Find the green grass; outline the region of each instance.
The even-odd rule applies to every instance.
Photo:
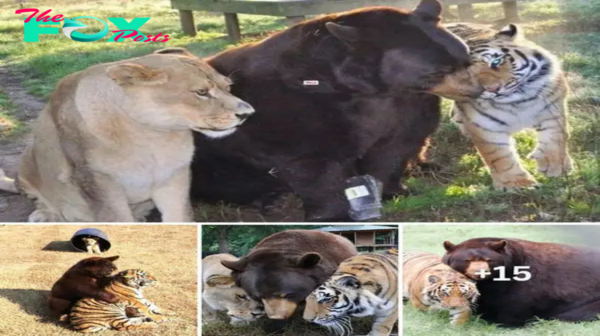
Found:
[[[140,28],[140,32],[154,35],[160,32],[164,35],[169,35],[170,40],[164,43],[145,43],[129,41],[114,43],[105,42],[113,35],[109,33],[104,39],[94,42],[80,43],[68,39],[61,33],[54,35],[40,35],[40,42],[23,42],[23,21],[25,14],[17,15],[13,13],[18,7],[12,2],[0,2],[0,59],[10,63],[11,69],[22,73],[26,79],[24,83],[30,92],[46,98],[61,78],[73,72],[82,70],[94,64],[119,60],[143,55],[168,46],[182,46],[201,56],[210,55],[231,45],[225,38],[226,34],[223,15],[195,12],[195,22],[197,23],[198,35],[194,37],[184,36],[180,28],[178,12],[171,8],[169,0],[151,1],[147,0],[135,1],[109,0],[103,1],[101,7],[89,2],[68,0],[41,0],[28,2],[26,8],[53,8],[51,15],[63,14],[69,17],[84,15],[94,16],[109,23],[109,30],[117,30],[106,18],[110,17],[122,17],[129,21],[136,17],[151,17],[149,21]],[[246,15],[239,15],[242,32],[252,35],[284,27],[283,18]],[[98,31],[95,21],[87,20],[90,27],[80,31],[86,33],[94,33]]]
[[[442,244],[444,240],[448,240],[456,244],[468,239],[480,237],[496,237],[517,238],[536,241],[575,244],[581,244],[585,240],[593,244],[600,234],[598,227],[569,226],[523,225],[483,225],[429,226],[405,225],[403,233],[403,250],[425,251],[441,255],[445,252]],[[541,321],[529,327],[517,329],[501,329],[475,317],[464,326],[450,326],[448,313],[442,312],[420,312],[409,303],[404,305],[403,318],[403,336],[437,335],[442,336],[478,336],[482,335],[507,336],[596,336],[600,327],[599,322],[579,323],[570,323],[554,321]],[[584,239],[583,237],[593,237],[593,239]]]
[[[570,150],[577,170],[569,177],[548,179],[535,173],[535,163],[524,159],[524,164],[542,184],[540,189],[506,193],[492,190],[490,176],[471,144],[448,119],[449,103],[445,103],[445,116],[436,134],[429,156],[430,160],[442,166],[442,170],[433,174],[417,173],[406,181],[413,195],[388,202],[384,209],[384,221],[588,221],[600,220],[600,58],[600,36],[597,27],[588,20],[596,15],[594,11],[573,4],[572,0],[561,2],[544,0],[518,3],[526,35],[560,56],[572,89],[569,106],[571,129]],[[129,20],[135,17],[152,17],[140,30],[149,34],[168,34],[172,40],[165,43],[137,43],[130,41],[117,43],[97,42],[84,43],[71,41],[62,35],[42,35],[39,43],[24,43],[22,16],[13,14],[16,6],[12,1],[0,2],[0,61],[22,75],[24,85],[31,93],[46,98],[62,77],[97,63],[108,62],[141,55],[166,46],[182,46],[201,56],[206,56],[232,46],[225,38],[225,29],[222,15],[194,12],[198,33],[197,37],[186,37],[181,32],[177,11],[171,8],[168,0],[153,1],[147,0],[126,1],[106,0],[97,6],[93,3],[70,0],[40,0],[28,2],[28,7],[53,8],[53,12],[69,16],[90,15],[103,19],[107,17],[123,17]],[[282,18],[265,16],[240,15],[242,31],[255,40],[259,34],[285,27]],[[491,21],[501,18],[501,3],[475,5],[477,20]],[[527,131],[518,135],[518,150],[523,158],[535,145],[535,132]],[[202,221],[223,220],[223,210],[214,217],[200,210]],[[600,0],[590,0],[592,8],[598,4]],[[232,207],[230,212],[235,213],[241,210]],[[573,13],[578,13],[579,19],[574,18]]]
[[[242,326],[232,326],[228,324],[229,320],[225,313],[219,313],[219,321],[202,322],[202,336],[266,336],[275,335],[264,330],[269,320],[263,318],[258,321]],[[311,324],[303,320],[301,316],[301,309],[298,309],[295,315],[290,319],[290,323],[286,327],[283,332],[276,335],[285,336],[332,336],[326,329],[315,324]],[[366,335],[369,331],[372,324],[372,318],[353,318],[352,323],[355,336]]]

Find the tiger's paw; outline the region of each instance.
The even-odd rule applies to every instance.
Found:
[[[509,191],[513,191],[517,190],[522,189],[537,187],[538,183],[533,177],[528,174],[524,175],[520,175],[510,179],[506,179],[494,178],[494,186],[496,190]]]
[[[463,312],[465,311],[461,312],[455,313],[454,314],[451,312],[450,324],[454,326],[457,326],[465,324],[468,320],[470,315],[469,312]]]
[[[152,316],[153,320],[157,323],[160,323],[164,322],[168,320],[168,318],[162,315],[154,315]]]
[[[537,164],[537,171],[549,177],[557,177],[569,174],[573,169],[573,165],[572,160],[568,154],[564,155],[560,155],[559,153],[554,153],[554,155],[549,155],[550,153],[543,154],[538,149],[529,155],[529,157],[536,160]]]

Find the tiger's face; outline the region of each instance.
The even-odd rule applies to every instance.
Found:
[[[381,304],[383,300],[367,290],[363,289],[358,279],[353,276],[345,276],[335,279],[331,279],[317,288],[306,298],[306,307],[303,314],[303,318],[308,321],[327,327],[341,334],[349,328],[351,316],[358,317],[369,316],[374,314],[377,307]]]
[[[475,283],[463,277],[457,279],[454,275],[449,279],[445,279],[441,276],[435,275],[431,275],[424,280],[428,283],[424,287],[423,294],[428,303],[433,309],[448,310],[456,310],[460,311],[465,310],[470,310],[477,300],[479,296]]]
[[[521,39],[521,35],[516,26],[512,24],[500,30],[497,34],[490,38],[476,39],[468,41],[468,45],[472,48],[470,52],[473,62],[471,69],[485,89],[479,98],[490,100],[501,100],[507,97],[522,94],[521,89],[524,84],[535,85],[535,81],[543,78],[553,71],[554,62],[551,55],[539,49],[528,41]],[[541,85],[545,82],[541,80],[539,84]]]
[[[115,277],[126,286],[138,289],[144,288],[157,282],[157,280],[151,275],[145,271],[140,269],[132,269],[119,272]]]

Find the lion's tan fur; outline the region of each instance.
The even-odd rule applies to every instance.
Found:
[[[229,93],[230,81],[199,59],[186,52],[182,52],[155,54],[113,63],[95,65],[83,71],[72,74],[61,80],[33,129],[34,141],[23,154],[18,176],[18,184],[21,190],[36,201],[36,211],[30,215],[29,221],[73,221],[130,222],[142,219],[155,205],[161,213],[163,221],[183,222],[192,220],[188,194],[190,177],[189,166],[194,150],[192,129],[213,137],[230,135],[254,109]]]
[[[238,324],[255,320],[264,313],[261,303],[250,298],[243,289],[235,285],[234,281],[231,276],[231,270],[221,265],[221,260],[236,261],[239,259],[234,256],[229,254],[217,254],[205,257],[202,261],[202,297],[203,303],[202,307],[204,319],[216,319],[216,311],[226,311],[231,318],[231,324]],[[246,297],[247,299],[240,299],[240,297]]]

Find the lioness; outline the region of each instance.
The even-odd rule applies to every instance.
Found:
[[[236,261],[239,259],[234,256],[229,254],[218,254],[205,257],[202,261],[202,297],[203,303],[202,308],[203,314],[203,318],[207,320],[212,320],[216,319],[216,311],[226,311],[230,318],[230,325],[238,325],[255,320],[264,315],[264,308],[261,303],[250,298],[243,289],[235,285],[234,281],[231,276],[231,270],[221,265],[221,261]]]
[[[171,49],[146,56],[112,63],[96,65],[68,76],[61,80],[34,127],[34,141],[23,154],[18,175],[18,185],[23,192],[36,201],[36,210],[28,217],[31,222],[56,221],[132,222],[141,219],[156,205],[165,222],[191,222],[191,207],[189,202],[190,164],[194,150],[192,129],[212,138],[222,137],[233,133],[254,110],[252,106],[229,93],[230,80],[199,59],[181,49]]]

